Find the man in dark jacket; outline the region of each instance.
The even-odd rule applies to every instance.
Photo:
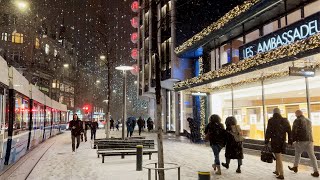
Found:
[[[294,166],[292,167],[288,166],[288,168],[296,173],[298,172],[298,165],[300,161],[301,155],[304,151],[306,151],[312,163],[313,169],[314,169],[314,173],[310,174],[314,177],[319,177],[318,167],[317,160],[314,153],[314,149],[312,133],[312,124],[310,120],[304,117],[303,113],[300,109],[295,112],[297,119],[294,121],[292,130],[293,142],[295,142],[295,159]]]
[[[98,129],[98,125],[97,121],[93,120],[91,123],[91,128],[90,126],[91,130],[91,140],[95,140],[96,138],[96,130]]]
[[[70,131],[71,130],[72,146],[72,151],[75,152],[75,139],[77,139],[77,144],[76,146],[77,150],[80,144],[80,136],[83,131],[83,128],[82,123],[78,118],[77,114],[75,114],[73,115],[73,119],[74,120],[70,121],[69,126]]]
[[[140,116],[137,122],[139,130],[139,135],[141,135],[141,132],[144,125],[144,121]]]
[[[287,119],[282,117],[281,113],[279,108],[275,108],[273,111],[273,118],[269,119],[267,128],[266,132],[265,143],[267,145],[271,138],[271,147],[274,154],[275,152],[276,158],[276,169],[274,173],[275,174],[277,175],[277,179],[284,179],[283,165],[282,162],[282,154],[285,153],[286,149],[286,134],[288,134],[288,140],[289,144],[292,144],[291,128],[288,120]]]

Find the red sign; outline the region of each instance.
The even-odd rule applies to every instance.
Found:
[[[137,58],[138,60],[138,49],[137,48],[133,48],[131,52],[131,57],[136,60]]]
[[[132,27],[137,28],[138,28],[139,24],[139,20],[138,17],[135,17],[131,19],[131,23]]]
[[[139,33],[135,32],[131,34],[131,40],[133,43],[137,43],[138,39],[138,34]]]
[[[139,10],[139,5],[138,1],[134,1],[131,5],[131,8],[133,12],[138,12]]]

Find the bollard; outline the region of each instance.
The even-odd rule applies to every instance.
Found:
[[[210,180],[210,172],[198,172],[198,180]]]
[[[143,145],[137,145],[136,148],[136,171],[142,171],[142,167],[143,155]]]

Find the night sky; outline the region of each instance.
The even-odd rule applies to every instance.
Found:
[[[75,88],[77,89],[77,95],[76,106],[81,107],[85,104],[92,102],[93,98],[96,104],[100,106],[104,106],[101,100],[106,99],[106,84],[107,80],[106,66],[100,62],[99,57],[102,54],[107,55],[113,64],[111,81],[112,87],[111,114],[116,118],[120,118],[122,114],[122,95],[122,74],[113,68],[119,65],[132,65],[136,63],[130,56],[130,50],[136,46],[130,40],[130,33],[137,31],[130,25],[130,19],[135,16],[130,7],[133,0],[34,0],[32,2],[37,12],[43,19],[43,26],[46,26],[49,30],[60,32],[66,39],[74,44],[76,49],[80,67],[79,68],[85,75],[79,76],[78,83]],[[182,43],[215,21],[235,6],[242,3],[244,0],[177,0],[177,37],[178,45]],[[137,77],[128,72],[128,115],[146,113],[147,102],[137,99],[137,90],[134,82]],[[97,80],[101,80],[101,84],[94,84]]]

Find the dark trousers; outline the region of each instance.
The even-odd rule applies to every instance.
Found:
[[[237,159],[238,163],[238,167],[240,167],[242,164],[242,159]],[[228,164],[229,166],[231,159],[227,158],[226,158],[226,164]]]
[[[81,134],[81,141],[83,141],[83,135],[84,137],[86,142],[87,140],[87,129],[86,131],[85,129],[83,134]]]
[[[73,135],[71,136],[72,140],[72,151],[75,151],[75,140],[77,140],[77,143],[76,148],[78,148],[80,144],[80,135],[75,136]]]
[[[110,130],[113,129],[114,131],[114,125],[110,125]]]
[[[97,130],[93,129],[91,131],[91,140],[95,140],[96,138],[96,131]]]
[[[143,126],[139,127],[139,135],[140,135],[143,127],[141,127]]]
[[[132,136],[133,132],[134,131],[127,131],[127,136],[128,138],[130,134],[130,138]]]

